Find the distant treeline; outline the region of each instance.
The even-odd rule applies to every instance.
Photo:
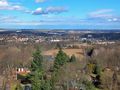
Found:
[[[88,38],[89,35],[93,36],[91,38],[99,39],[106,40],[104,39],[109,40],[120,40],[120,33],[88,33],[81,36],[83,38]]]
[[[52,30],[50,31],[43,31],[29,30],[21,30],[19,31],[20,30],[16,31],[12,30],[14,31],[9,30],[7,31],[2,31],[1,30],[0,35],[9,35],[7,36],[12,35],[23,35],[32,36],[30,35],[35,36],[69,36],[69,33],[66,32],[68,31],[64,32],[66,31],[62,32],[57,31],[53,32]],[[91,33],[78,33],[77,35],[81,36],[79,37],[82,38],[90,38],[99,39],[106,40],[104,39],[109,40],[120,40],[120,31],[115,31],[117,30],[113,31],[91,31]],[[90,34],[92,37],[89,37]],[[86,32],[85,30],[84,32]],[[77,30],[76,31],[77,33]]]

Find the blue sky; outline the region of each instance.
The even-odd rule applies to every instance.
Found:
[[[34,29],[120,29],[120,8],[119,3],[120,5],[120,0],[0,0],[0,28],[15,28],[15,29],[19,28],[25,29],[23,28]]]

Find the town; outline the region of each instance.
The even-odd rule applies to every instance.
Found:
[[[83,30],[74,30],[76,31],[72,30],[7,30],[9,31],[5,30],[1,30],[0,33],[0,44],[9,43],[25,43],[23,44],[32,43],[40,43],[45,42],[49,43],[64,42],[74,42],[85,43],[89,42],[95,44],[113,44],[118,41],[120,40],[120,34],[119,30],[114,31],[114,32],[111,30],[100,31],[100,30],[96,32],[97,31]]]

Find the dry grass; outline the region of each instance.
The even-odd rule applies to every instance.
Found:
[[[81,49],[63,49],[63,50],[68,56],[72,56],[74,54],[77,58],[82,57],[83,57],[83,50]],[[58,53],[58,49],[54,49],[50,50],[43,52],[43,55],[47,55],[54,56]]]
[[[0,51],[0,60],[6,55],[5,52],[4,53],[1,49]]]

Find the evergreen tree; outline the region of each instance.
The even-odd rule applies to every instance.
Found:
[[[96,74],[95,80],[93,80],[93,83],[95,87],[99,88],[101,84],[101,70],[99,65],[97,64],[95,64],[93,72],[93,74]]]
[[[72,55],[70,59],[70,62],[75,62],[76,60],[76,59],[75,55]]]
[[[90,57],[92,57],[94,50],[94,48],[88,48],[86,51],[86,55]]]
[[[39,46],[33,54],[33,61],[31,63],[31,68],[30,66],[31,71],[37,71],[35,70],[41,71],[42,69],[43,55],[42,57],[41,53]]]
[[[43,56],[41,54],[40,48],[37,48],[35,52],[33,54],[33,61],[31,63],[31,68],[30,66],[31,72],[31,73],[29,77],[31,81],[32,86],[32,90],[42,90],[42,83],[44,82],[43,77],[44,73],[43,72],[42,61],[43,63]]]
[[[101,74],[101,70],[99,65],[97,64],[95,64],[93,72],[93,74],[100,75]]]
[[[42,85],[42,90],[51,90],[51,81],[49,80],[44,80],[43,87]]]
[[[54,69],[59,69],[61,65],[62,67],[69,59],[69,58],[66,53],[63,52],[61,48],[55,58],[54,65]]]
[[[31,75],[30,79],[31,79],[32,90],[41,90],[42,86],[42,76],[41,72],[36,71],[32,74]]]
[[[56,55],[53,68],[54,68],[54,70],[52,74],[51,81],[51,86],[52,90],[57,90],[55,88],[55,84],[57,80],[59,75],[59,71],[60,67],[62,67],[69,59],[69,58],[66,53],[63,52],[61,48],[60,48],[57,55]]]

